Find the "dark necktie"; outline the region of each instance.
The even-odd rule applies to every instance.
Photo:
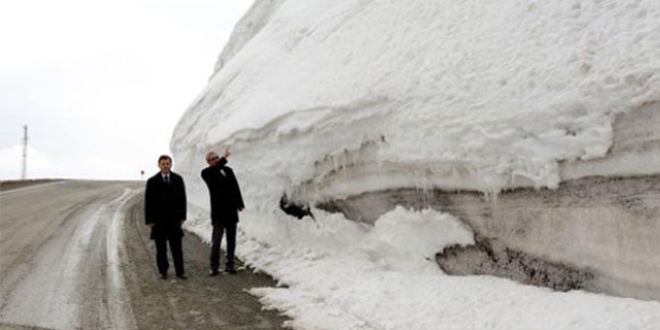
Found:
[[[170,183],[169,178],[169,176],[165,176],[164,178],[164,182],[168,184]]]

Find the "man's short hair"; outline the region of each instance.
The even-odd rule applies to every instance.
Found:
[[[170,161],[171,163],[172,161],[172,160],[170,156],[166,155],[161,155],[158,160],[158,163],[162,162],[161,161],[166,159]]]
[[[210,151],[212,152],[207,153],[206,158],[207,161],[212,159],[219,156],[218,155],[215,151]]]

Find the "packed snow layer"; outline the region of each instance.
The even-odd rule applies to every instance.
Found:
[[[229,41],[218,58],[214,68],[214,74],[221,70],[228,61],[237,53],[242,49],[242,47],[268,23],[270,18],[279,7],[279,6],[287,0],[272,0],[268,1],[256,1],[253,5],[236,26],[231,36]]]
[[[635,150],[636,162],[619,159],[613,167],[606,156],[613,146],[615,119],[621,114],[634,113],[660,99],[660,3],[656,1],[575,0],[541,1],[520,0],[484,1],[288,0],[279,1],[257,0],[221,55],[211,80],[177,125],[171,143],[176,170],[185,176],[193,215],[188,228],[208,239],[208,195],[199,175],[206,152],[232,146],[230,162],[240,181],[247,207],[241,215],[238,253],[252,265],[271,274],[289,288],[255,290],[267,305],[287,312],[298,329],[410,329],[455,328],[502,329],[557,328],[572,329],[617,328],[651,329],[660,323],[660,304],[577,292],[559,293],[487,277],[446,277],[429,256],[411,257],[407,248],[427,239],[423,230],[397,237],[401,242],[377,235],[380,219],[372,226],[348,221],[344,216],[314,209],[315,221],[308,217],[299,222],[279,211],[278,203],[283,194],[314,204],[368,192],[415,188],[421,191],[460,189],[493,192],[520,186],[557,188],[563,180],[599,175],[655,175],[660,169],[646,164],[658,157],[659,149]],[[409,228],[426,229],[442,242],[423,244],[419,251],[456,241],[461,235],[418,224]],[[402,223],[420,216],[416,211],[394,210]],[[603,160],[600,166],[564,165]]]
[[[433,209],[452,214],[473,230],[480,240],[487,243],[487,249],[483,249],[484,244],[440,253],[437,259],[442,268],[452,274],[488,274],[510,278],[524,283],[548,286],[563,290],[576,288],[613,295],[660,301],[660,243],[660,176],[614,178],[595,177],[563,182],[557,190],[516,189],[497,196],[489,196],[478,193],[456,193],[437,190],[422,191],[411,188],[367,193],[334,202],[333,208],[342,210],[348,218],[372,223],[400,205],[414,209]]]

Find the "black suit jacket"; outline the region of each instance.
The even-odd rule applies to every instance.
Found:
[[[187,215],[187,202],[184,181],[182,177],[174,172],[169,173],[170,183],[165,183],[160,172],[148,179],[145,192],[145,220],[146,224],[153,224],[151,235],[151,239],[158,237],[168,237],[183,236],[183,231],[181,227],[182,221],[186,219]]]
[[[230,167],[225,166],[227,161],[222,157],[216,166],[210,166],[201,171],[201,175],[207,186],[209,191],[211,211],[212,224],[235,223],[239,222],[238,214],[238,210],[244,208],[244,204],[238,183],[233,171]]]

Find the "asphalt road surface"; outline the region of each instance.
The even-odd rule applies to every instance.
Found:
[[[0,329],[225,329],[280,329],[285,318],[272,311],[264,311],[256,298],[244,291],[250,288],[276,285],[272,279],[263,274],[255,274],[248,269],[235,275],[222,274],[216,277],[207,277],[209,247],[188,232],[183,243],[188,281],[172,277],[168,280],[159,279],[155,263],[155,249],[143,220],[143,182],[62,181],[37,185],[0,192]]]

